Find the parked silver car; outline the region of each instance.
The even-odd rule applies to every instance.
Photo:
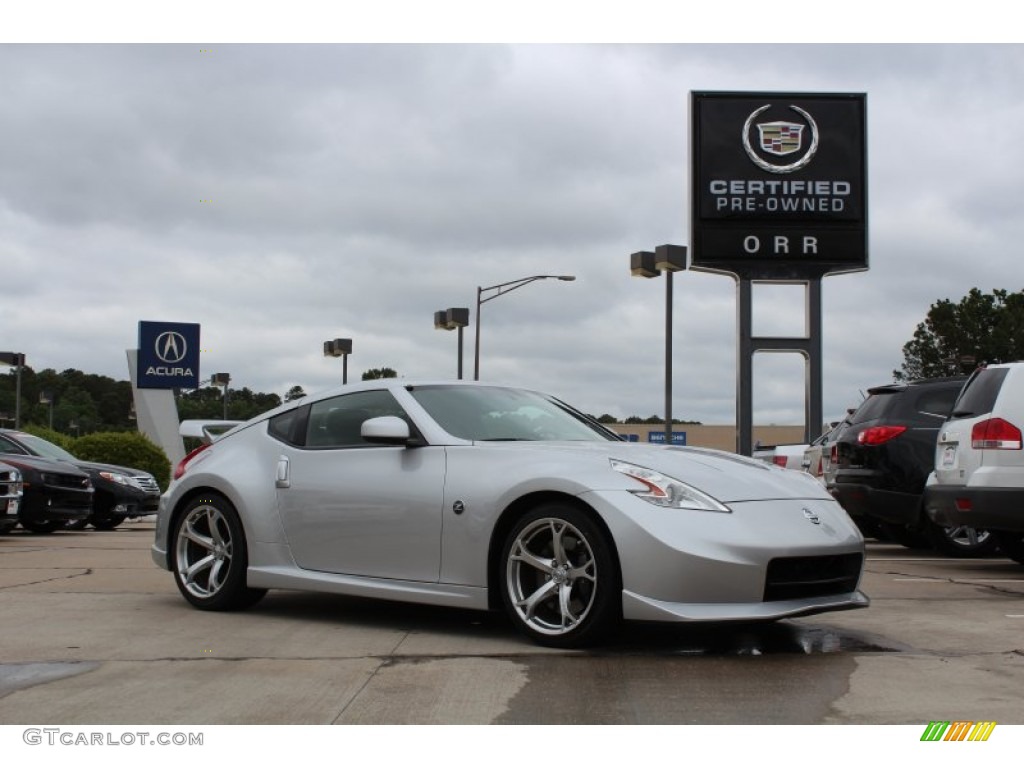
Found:
[[[868,599],[858,588],[864,557],[863,539],[842,508],[810,476],[719,451],[628,443],[555,398],[532,391],[468,383],[413,383],[389,378],[352,385],[285,404],[234,429],[184,458],[161,502],[152,557],[172,573],[183,596],[198,609],[240,610],[258,601],[268,588],[301,589],[478,609],[503,608],[521,631],[540,644],[568,647],[594,643],[621,619],[677,622],[768,620],[868,606]]]

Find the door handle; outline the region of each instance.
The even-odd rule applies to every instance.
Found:
[[[280,456],[277,465],[275,484],[277,488],[289,488],[290,484],[289,469],[290,471],[289,459],[285,456]]]

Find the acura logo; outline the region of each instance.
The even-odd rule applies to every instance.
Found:
[[[177,332],[171,331],[165,331],[156,338],[155,345],[155,354],[161,361],[170,364],[178,363],[187,355],[187,344],[183,335]]]
[[[750,141],[751,128],[756,118],[771,107],[769,103],[750,113],[744,124],[742,138],[743,146],[751,160],[764,171],[780,174],[791,173],[801,169],[807,165],[817,152],[819,140],[817,124],[808,112],[794,105],[789,107],[806,120],[807,125],[782,121],[777,121],[757,124],[760,149],[766,153],[777,156],[788,156],[800,151],[803,145],[803,135],[805,127],[810,129],[809,145],[802,157],[792,163],[779,165],[771,163],[761,157],[755,150]]]

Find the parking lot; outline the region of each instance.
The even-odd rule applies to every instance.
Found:
[[[607,646],[583,652],[543,649],[521,638],[502,615],[278,591],[246,613],[222,614],[192,610],[179,595],[170,576],[150,561],[153,521],[147,518],[110,532],[84,531],[37,535],[18,530],[0,538],[0,722],[82,724],[441,724],[926,724],[933,720],[991,720],[1003,724],[1024,724],[1024,568],[1004,558],[955,560],[870,541],[863,587],[873,601],[871,608],[755,627],[696,628],[628,626]]]

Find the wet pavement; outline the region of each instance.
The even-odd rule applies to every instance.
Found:
[[[1024,724],[1024,568],[1000,557],[960,562],[883,544],[871,544],[863,588],[874,600],[870,608],[769,624],[705,627],[628,624],[604,646],[582,652],[541,648],[521,638],[501,615],[317,594],[274,592],[252,610],[233,615],[192,610],[177,593],[171,577],[148,559],[153,523],[142,521],[112,532],[61,532],[50,537],[16,533],[0,538],[0,723],[233,723],[778,724],[925,723],[935,719],[983,719]]]

